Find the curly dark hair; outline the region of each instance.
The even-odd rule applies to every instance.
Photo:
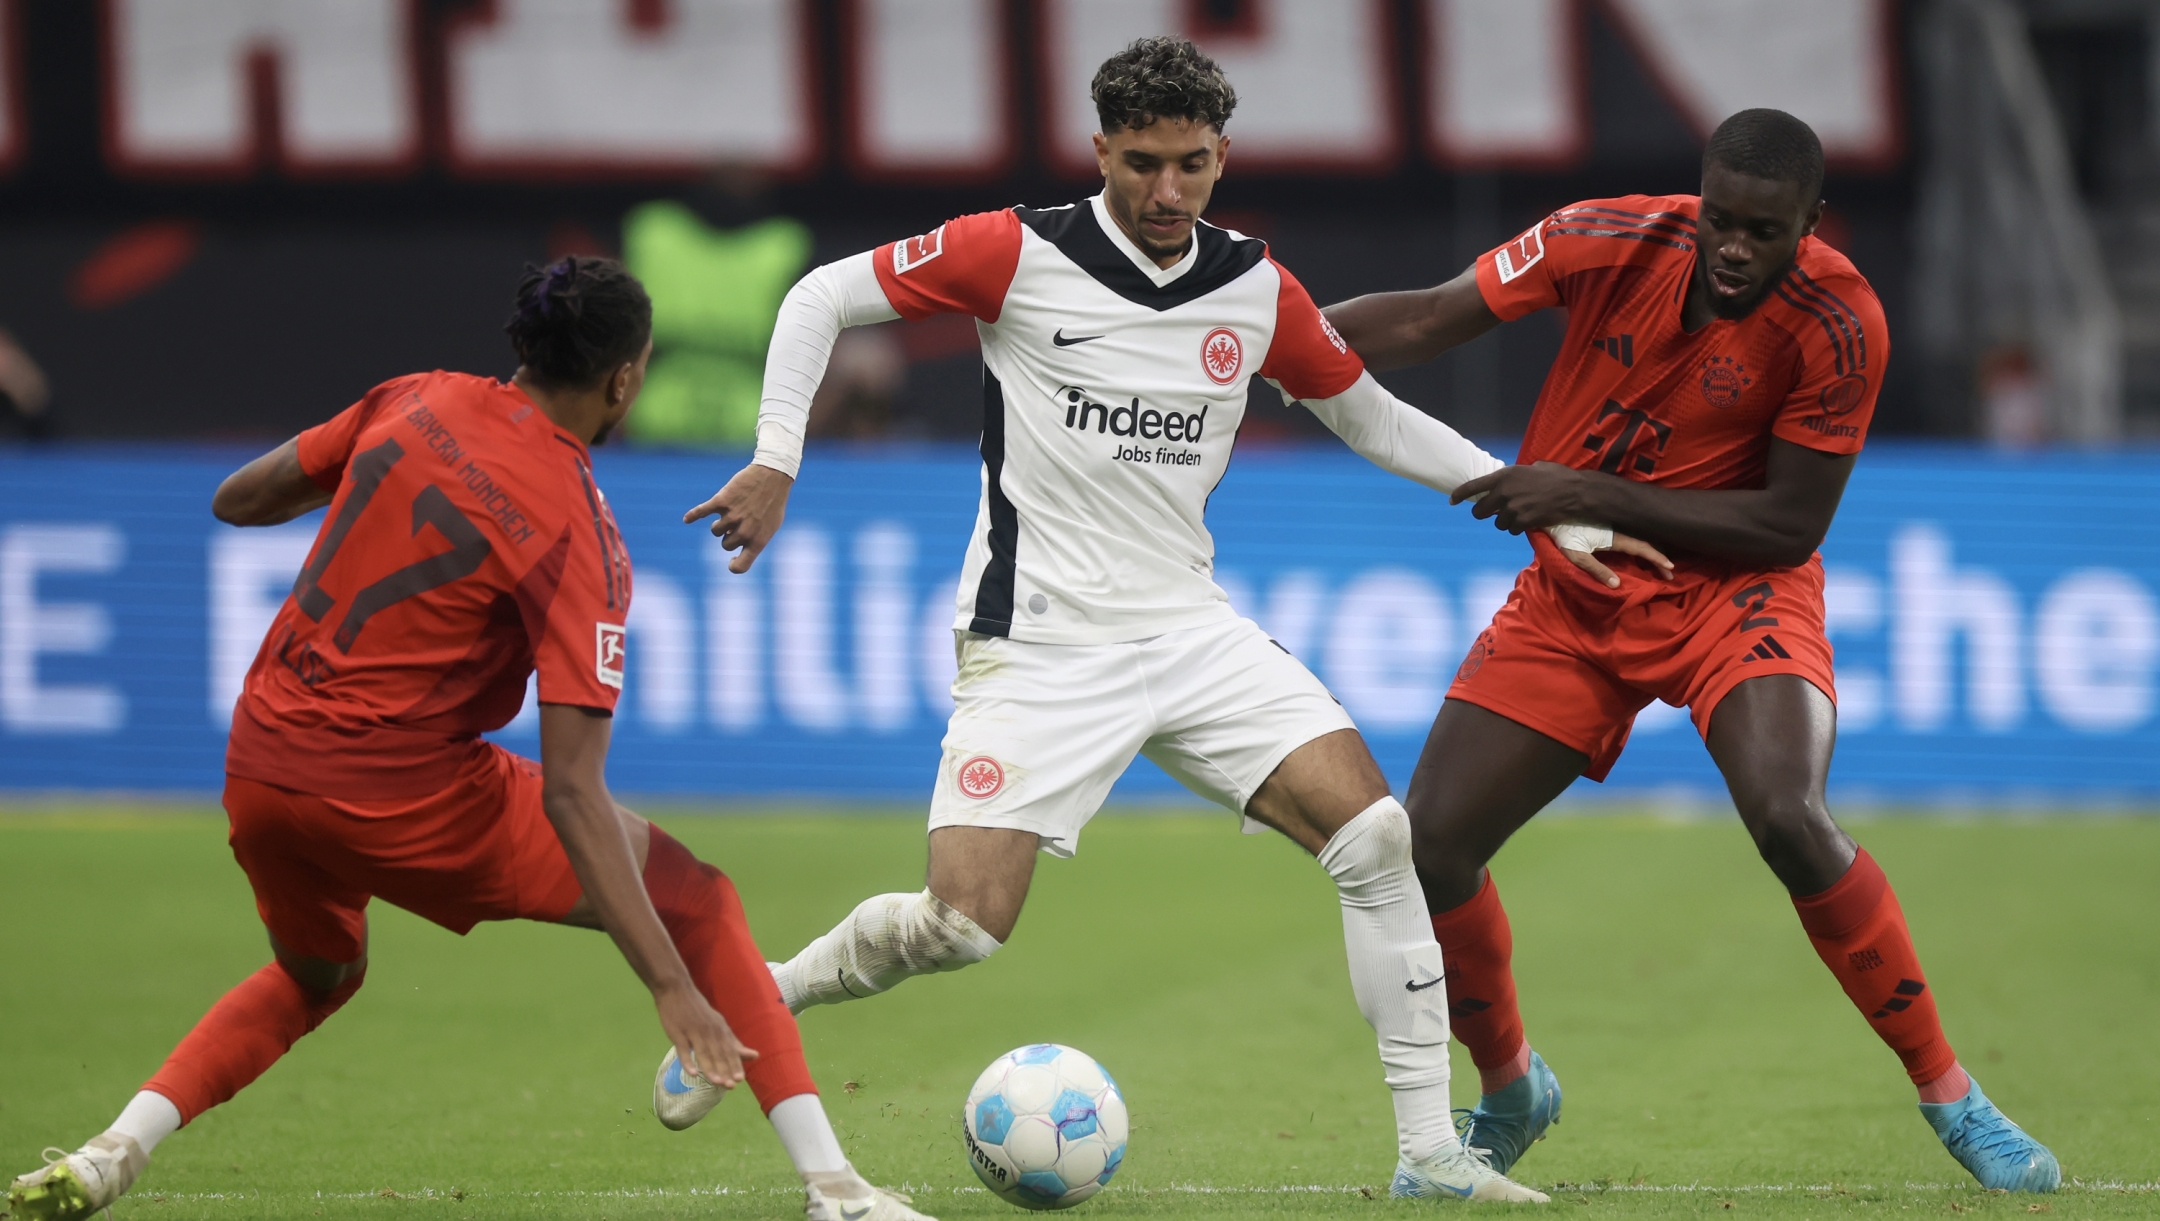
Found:
[[[1123,128],[1139,131],[1159,119],[1184,119],[1208,124],[1220,132],[1238,103],[1237,94],[1218,64],[1187,39],[1171,35],[1140,38],[1104,62],[1093,78],[1090,88],[1103,133]]]
[[[1789,113],[1767,107],[1739,111],[1723,121],[1712,133],[1702,157],[1705,171],[1713,164],[1755,178],[1798,185],[1809,203],[1819,198],[1824,174],[1824,154],[1818,137],[1809,125]]]
[[[651,335],[652,303],[642,284],[615,260],[570,255],[542,269],[528,265],[515,293],[515,309],[503,328],[521,364],[538,384],[551,388],[582,388],[592,386],[611,370],[638,357]]]

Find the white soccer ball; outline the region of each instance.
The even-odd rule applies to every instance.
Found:
[[[1033,1044],[1000,1056],[978,1077],[967,1099],[964,1124],[970,1164],[986,1186],[1004,1200],[1031,1210],[1066,1209],[1091,1197],[1117,1173],[1125,1154],[1129,1125],[1126,1104],[1118,1085],[1094,1059],[1076,1049],[1056,1044]]]

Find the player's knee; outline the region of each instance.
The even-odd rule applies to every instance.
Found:
[[[1420,884],[1426,895],[1428,906],[1433,912],[1450,910],[1473,897],[1479,889],[1484,860],[1470,845],[1447,833],[1444,825],[1432,820],[1421,820],[1413,815],[1411,821],[1411,856]]]
[[[1769,799],[1747,812],[1746,822],[1761,858],[1788,887],[1805,886],[1826,870],[1832,871],[1833,881],[1838,864],[1833,858],[1842,837],[1823,802],[1809,796]]]
[[[297,985],[304,1000],[307,1014],[307,1030],[312,1031],[341,1008],[363,985],[368,970],[365,958],[351,964],[336,964],[313,960],[296,963],[279,958],[276,965]]]

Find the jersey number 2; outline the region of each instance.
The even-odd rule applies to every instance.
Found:
[[[454,506],[440,487],[430,483],[417,494],[411,506],[411,532],[416,535],[429,524],[453,544],[451,549],[398,569],[358,591],[334,633],[333,642],[340,651],[349,653],[359,633],[373,615],[389,606],[473,574],[493,550],[485,534]],[[297,577],[293,592],[300,610],[319,623],[337,602],[318,583],[352,528],[379,489],[389,470],[405,455],[398,442],[391,440],[355,456],[348,471],[353,485],[312,562]]]

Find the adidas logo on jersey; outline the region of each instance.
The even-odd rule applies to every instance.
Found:
[[[1138,437],[1142,439],[1196,442],[1201,440],[1208,408],[1205,403],[1196,415],[1143,407],[1136,397],[1129,404],[1111,407],[1093,400],[1078,388],[1066,387],[1059,394],[1067,403],[1065,427],[1085,432],[1093,421],[1095,431],[1123,437]]]

